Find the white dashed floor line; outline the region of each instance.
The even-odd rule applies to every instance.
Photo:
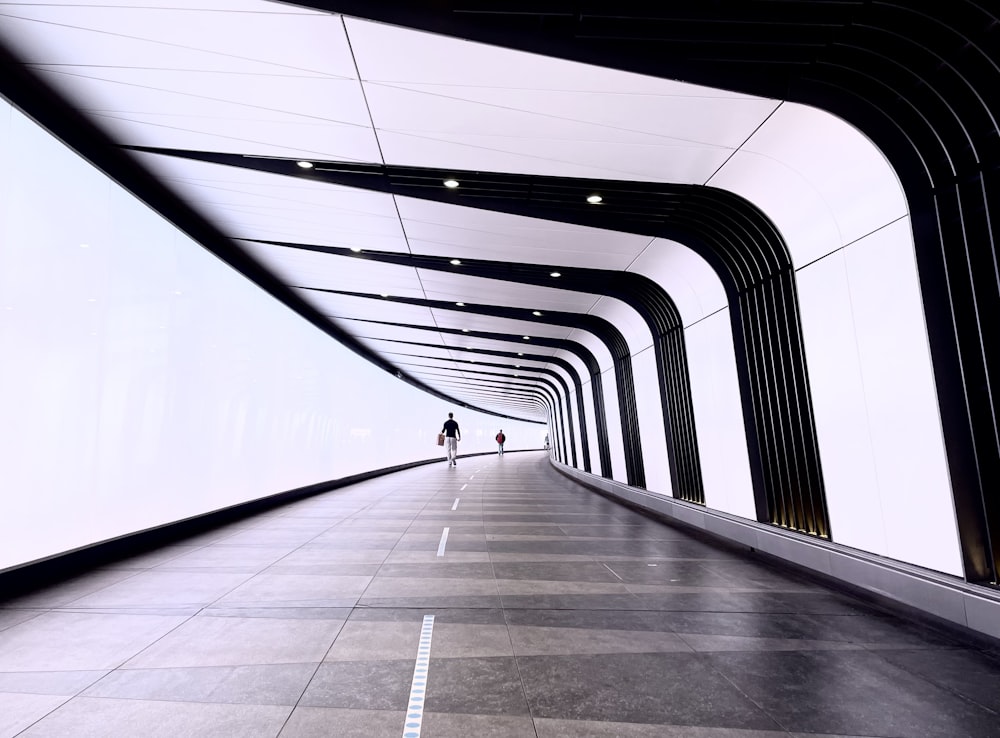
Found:
[[[457,510],[459,504],[460,498],[456,498],[451,509],[453,511]]]
[[[437,556],[443,556],[444,554],[448,536],[450,528],[446,526],[443,530],[442,534],[437,551]]]
[[[415,666],[411,684],[408,706],[402,734],[403,738],[419,738],[421,731],[422,722],[428,679],[430,653],[434,620],[434,615],[425,615],[423,621]]]

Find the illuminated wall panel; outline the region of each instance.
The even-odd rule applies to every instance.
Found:
[[[693,400],[698,427],[698,437],[704,484],[706,505],[711,508],[756,520],[756,515],[744,424],[742,414],[729,314],[726,308],[687,328],[685,334],[690,370]]]
[[[632,360],[637,400],[637,408],[642,444],[642,455],[647,490],[668,496],[673,494],[666,443],[664,435],[663,410],[659,400],[658,379],[654,351],[650,348],[632,356]]]
[[[355,355],[242,277],[3,102],[0,112],[3,201],[0,207],[0,399],[5,422],[0,426],[0,485],[5,515],[0,516],[0,569],[279,492],[392,465],[442,456],[433,439],[451,409],[464,430],[460,453],[495,451],[495,430],[504,427],[510,450],[540,447],[546,428],[466,411],[414,389]]]

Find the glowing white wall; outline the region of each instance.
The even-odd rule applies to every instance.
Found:
[[[803,269],[798,275],[806,350],[810,360],[810,371],[833,537],[837,542],[900,560],[962,576],[962,564],[952,499],[947,467],[936,404],[936,394],[928,356],[914,357],[926,340],[908,220],[903,219]],[[847,304],[847,310],[830,311],[830,304]]]
[[[0,352],[5,358],[0,364],[0,487],[4,512],[0,519],[0,569],[271,494],[370,470],[443,455],[433,439],[450,409],[463,428],[462,454],[495,450],[494,434],[502,426],[510,449],[539,448],[546,428],[453,408],[375,368],[244,279],[8,105],[0,101]]]
[[[692,397],[695,413],[706,506],[732,514],[752,519],[756,517],[744,423],[742,415],[728,307],[686,328],[685,333],[688,355]]]
[[[795,266],[803,336],[833,541],[952,574],[961,574],[955,517],[905,197],[898,179],[881,152],[857,130],[826,112],[785,102],[709,183],[742,195],[762,209],[781,231]]]
[[[637,403],[637,413],[642,444],[641,450],[645,473],[646,489],[663,495],[672,496],[673,492],[664,430],[663,413],[655,355],[651,347],[632,356],[633,372]]]

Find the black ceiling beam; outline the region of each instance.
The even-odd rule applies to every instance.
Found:
[[[995,274],[1000,255],[1000,138],[997,134],[1000,110],[1000,7],[984,0],[909,3],[892,0],[795,0],[714,0],[710,3],[668,3],[654,8],[631,0],[604,7],[591,2],[492,2],[478,8],[460,0],[304,0],[300,5],[570,60],[806,104],[833,113],[863,131],[890,160],[907,195],[966,575],[970,581],[988,584],[1000,581],[1000,478],[1000,415],[995,388],[1000,385],[1000,288]]]
[[[581,361],[586,368],[591,384],[591,393],[594,406],[595,424],[598,447],[598,456],[601,466],[601,475],[612,479],[612,470],[609,438],[603,392],[603,379],[599,365],[592,353],[586,346],[574,341],[535,335],[530,337],[531,344],[562,350],[574,355]],[[476,330],[471,329],[467,330],[436,327],[354,318],[347,318],[355,322],[384,325],[401,328],[482,339],[510,343],[525,343],[522,335]]]
[[[551,310],[542,311],[466,302],[459,306],[453,301],[449,301],[367,293],[311,287],[299,287],[302,289],[363,299],[419,306],[433,309],[567,327],[588,332],[596,337],[604,344],[612,358],[619,408],[619,417],[623,433],[626,476],[630,485],[644,488],[646,484],[642,452],[643,448],[639,427],[638,409],[630,348],[623,334],[610,322],[599,316]]]
[[[521,366],[515,367],[517,371],[527,374],[540,375],[535,377],[536,381],[545,383],[550,387],[557,397],[563,397],[563,404],[557,404],[557,408],[560,412],[560,420],[565,421],[565,427],[561,426],[552,430],[557,433],[557,444],[561,443],[561,460],[568,463],[570,458],[574,467],[578,464],[572,425],[573,419],[569,388],[562,376],[554,370],[547,367]],[[411,354],[386,351],[387,356],[395,354],[399,356],[462,364],[466,364],[472,367],[489,367],[510,370],[513,365],[490,362],[475,361],[450,357],[439,357],[417,354]],[[565,435],[569,435],[569,447],[570,455],[567,455]],[[549,381],[546,377],[552,377],[559,386]],[[404,365],[408,362],[398,362]],[[483,374],[487,373],[477,369]]]
[[[579,421],[582,464],[585,471],[591,472],[590,452],[586,420],[586,412],[583,397],[582,381],[575,367],[568,361],[560,357],[524,352],[511,352],[493,349],[450,346],[396,339],[366,337],[370,340],[377,340],[404,345],[419,346],[425,348],[444,349],[450,352],[463,352],[480,356],[484,355],[510,359],[516,361],[523,359],[557,366],[566,373],[573,385],[573,394],[576,398]],[[568,417],[570,412],[570,392],[561,376],[553,370],[552,375],[563,385],[566,398]],[[575,458],[575,444],[574,443],[572,451]],[[573,436],[570,428],[571,442]]]

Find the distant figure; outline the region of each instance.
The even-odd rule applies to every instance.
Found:
[[[503,446],[506,439],[505,435],[501,429],[495,438],[499,448],[498,454],[503,456],[504,450]]]
[[[544,438],[544,449],[547,450],[549,449],[549,436],[547,433]]]
[[[445,444],[446,456],[449,462],[449,466],[457,466],[457,444],[461,439],[461,434],[458,423],[453,418],[453,413],[448,413],[448,420],[445,421],[441,432],[445,435]]]

